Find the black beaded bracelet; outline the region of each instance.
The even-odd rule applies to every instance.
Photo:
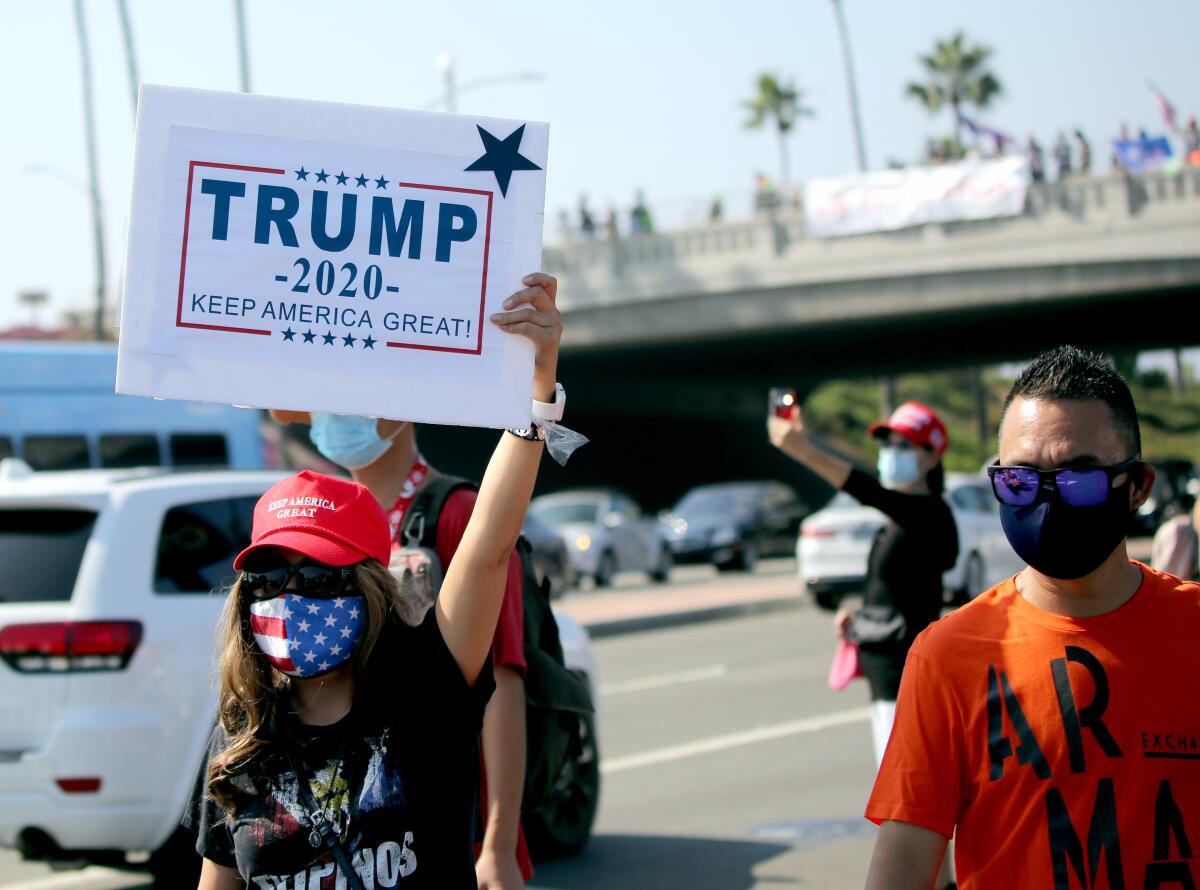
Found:
[[[510,428],[505,431],[518,438],[528,441],[541,441],[545,439],[546,435],[545,428],[532,422],[529,428]]]

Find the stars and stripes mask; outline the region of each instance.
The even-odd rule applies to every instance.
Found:
[[[285,593],[273,598],[253,602],[249,607],[251,628],[258,648],[272,665],[290,676],[304,678],[319,676],[340,666],[349,658],[362,632],[365,611],[362,597],[357,595],[332,598],[308,597],[292,593]]]

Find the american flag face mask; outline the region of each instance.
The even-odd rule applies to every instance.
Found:
[[[319,676],[337,668],[349,658],[362,632],[365,611],[362,597],[355,595],[332,598],[319,598],[287,593],[270,599],[254,601],[249,607],[251,628],[258,648],[272,665],[289,676],[307,678]]]

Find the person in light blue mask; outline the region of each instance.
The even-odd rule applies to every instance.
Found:
[[[889,521],[878,531],[870,549],[862,608],[858,613],[843,609],[835,617],[835,631],[858,644],[860,667],[869,684],[872,702],[871,717],[876,769],[882,761],[895,716],[896,701],[907,653],[917,635],[940,616],[944,600],[943,573],[954,566],[958,553],[958,533],[953,516],[943,497],[944,477],[942,457],[948,445],[947,430],[935,410],[912,400],[900,406],[886,422],[873,425],[869,433],[879,441],[878,479],[853,467],[849,462],[814,445],[797,405],[791,418],[770,416],[767,431],[773,444],[832,485],[885,514]],[[940,889],[953,885],[947,858],[935,886]]]
[[[351,471],[364,469],[379,460],[390,448],[394,439],[407,426],[403,422],[383,420],[379,418],[332,414],[314,414],[311,419],[310,437],[321,454],[334,463]]]

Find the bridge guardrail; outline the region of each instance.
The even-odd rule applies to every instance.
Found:
[[[823,239],[808,238],[802,210],[787,209],[762,214],[752,219],[663,232],[615,238],[599,238],[544,249],[544,268],[552,274],[585,275],[594,270],[618,276],[642,266],[685,261],[694,258],[719,258],[737,255],[781,255],[793,244],[823,242],[831,245],[884,236],[909,239],[931,228],[953,237],[986,231],[1016,220],[1058,216],[1079,221],[1115,224],[1133,220],[1154,206],[1200,201],[1200,168],[1188,167],[1169,173],[1151,173],[1139,175],[1075,176],[1061,182],[1033,184],[1029,190],[1024,213],[1015,217],[933,224],[892,231]]]

